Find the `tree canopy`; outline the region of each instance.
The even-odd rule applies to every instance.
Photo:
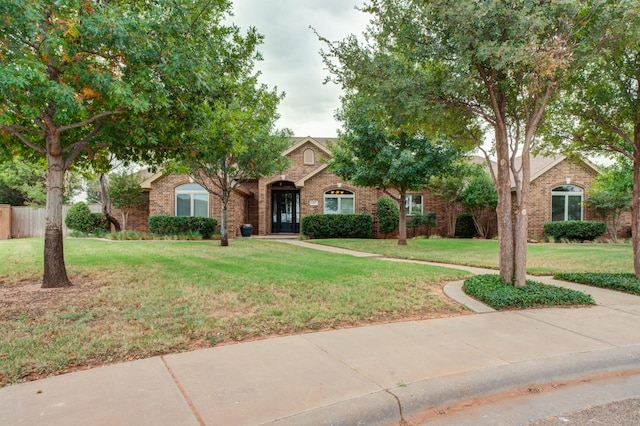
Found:
[[[65,2],[0,0],[0,115],[0,146],[5,154],[45,158],[47,166],[47,215],[45,237],[43,287],[58,287],[70,285],[64,262],[61,205],[64,174],[74,162],[98,162],[110,153],[122,160],[153,164],[173,155],[181,146],[182,137],[194,122],[194,105],[200,104],[204,91],[209,95],[222,78],[233,78],[247,63],[256,59],[255,48],[262,38],[252,28],[245,35],[226,21],[232,3],[226,0],[188,0],[126,1],[70,0]]]
[[[398,244],[406,245],[406,212],[405,199],[408,191],[421,191],[432,176],[444,173],[461,152],[444,139],[435,137],[429,138],[420,132],[409,134],[386,126],[378,119],[381,115],[374,110],[380,106],[359,92],[343,97],[342,110],[338,112],[337,117],[343,124],[344,130],[340,132],[338,142],[332,148],[332,158],[329,163],[330,171],[358,186],[368,186],[379,187],[399,204],[400,216]]]
[[[580,71],[572,74],[570,87],[558,94],[559,98],[553,109],[553,116],[546,124],[545,141],[555,149],[560,149],[569,154],[594,154],[614,156],[622,155],[630,161],[633,167],[632,229],[634,252],[634,266],[636,277],[640,279],[640,3],[633,1],[625,1],[605,9],[609,16],[607,32],[609,36],[607,42],[603,44],[599,55],[590,59]]]
[[[213,91],[197,108],[199,124],[186,135],[186,147],[178,157],[179,163],[187,168],[193,179],[222,201],[220,228],[222,246],[228,246],[227,208],[230,197],[233,191],[249,180],[272,174],[286,166],[288,160],[281,154],[290,144],[290,133],[288,129],[279,130],[275,128],[275,123],[279,117],[277,107],[282,97],[277,91],[257,82],[257,75],[253,73],[251,63],[247,65],[233,80],[223,81],[221,85],[226,93],[225,97],[216,97]]]
[[[530,171],[529,156],[547,106],[567,75],[581,66],[607,37],[607,22],[603,13],[606,8],[622,8],[610,1],[547,1],[529,0],[513,2],[443,0],[370,0],[362,9],[372,15],[366,43],[361,43],[353,36],[339,42],[329,43],[324,58],[334,80],[348,89],[365,92],[376,91],[376,84],[386,87],[389,75],[400,76],[402,83],[387,92],[382,102],[394,109],[400,108],[403,100],[411,100],[409,114],[413,116],[422,109],[451,108],[476,117],[492,128],[497,159],[498,215],[501,278],[504,283],[524,285],[526,273],[527,209]],[[512,208],[511,179],[516,182],[516,208]],[[515,155],[522,155],[521,168],[516,168]]]

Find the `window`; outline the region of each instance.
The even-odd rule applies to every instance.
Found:
[[[405,208],[406,206],[406,215],[422,215],[423,211],[422,195],[414,194],[407,194],[406,197]]]
[[[324,214],[354,214],[354,194],[350,191],[340,189],[325,191],[324,200]]]
[[[577,186],[569,185],[562,185],[552,189],[552,221],[582,220],[582,212],[583,190]]]
[[[314,165],[315,163],[315,153],[311,148],[307,149],[303,152],[303,163],[306,165]]]
[[[176,188],[176,209],[175,207],[176,216],[189,216],[208,217],[209,205],[209,196],[207,191],[201,186],[194,183],[193,183],[180,186]]]

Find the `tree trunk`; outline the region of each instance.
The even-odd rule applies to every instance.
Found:
[[[128,211],[126,210],[122,210],[121,217],[122,215],[122,229],[123,231],[126,230],[127,224],[128,215]]]
[[[512,217],[511,183],[510,178],[509,151],[506,127],[503,124],[495,126],[496,151],[498,167],[497,176],[497,182],[498,202],[496,210],[497,214],[498,224],[499,258],[499,266],[501,281],[505,284],[512,285],[514,276],[514,237]]]
[[[220,245],[224,247],[229,245],[228,237],[227,224],[227,206],[229,195],[223,192],[222,201],[221,223],[220,228],[221,241]]]
[[[517,201],[517,209],[515,213],[515,219],[514,242],[515,247],[514,260],[514,277],[513,284],[517,287],[521,287],[526,285],[527,242],[528,236],[528,214],[527,210],[530,185],[530,158],[529,143],[525,141],[525,145],[522,154],[522,164],[519,197]]]
[[[406,205],[406,191],[400,191],[399,202],[399,222],[398,241],[398,245],[407,245],[407,236]]]
[[[473,221],[479,238],[486,239],[487,237],[487,228],[483,219],[482,215],[484,209],[478,209],[476,208],[471,210],[472,219]]]
[[[47,161],[47,174],[46,219],[44,253],[44,272],[42,288],[56,288],[67,287],[72,285],[67,275],[64,256],[62,224],[63,220],[62,215],[63,191],[65,168],[60,145],[59,134],[46,134],[48,152],[46,157]]]
[[[447,224],[447,238],[455,238],[455,227],[457,218],[456,215],[456,210],[455,201],[445,203],[445,213]]]
[[[633,153],[634,157],[633,166],[633,193],[631,210],[632,222],[632,236],[633,254],[634,270],[636,278],[640,280],[640,123],[636,123],[634,127],[634,149]]]
[[[103,173],[101,173],[99,179],[101,190],[101,195],[102,211],[107,219],[114,227],[115,232],[120,232],[121,228],[120,224],[116,218],[111,215],[110,205],[108,197],[108,187],[106,181],[106,175]]]

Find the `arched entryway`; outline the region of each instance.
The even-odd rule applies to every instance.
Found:
[[[300,192],[295,186],[293,182],[285,181],[281,181],[273,184],[271,188],[271,212],[272,222],[271,227],[272,233],[300,233]]]

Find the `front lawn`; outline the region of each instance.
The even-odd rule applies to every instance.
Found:
[[[334,254],[257,239],[232,240],[230,247],[220,247],[218,242],[148,241],[112,241],[70,238],[65,240],[66,261],[73,288],[41,290],[43,239],[0,240],[0,386],[94,365],[124,361],[249,339],[412,318],[431,318],[462,314],[467,311],[441,294],[442,283],[469,277],[465,272],[413,264],[401,264]]]
[[[397,246],[397,240],[351,239],[334,239],[330,240],[309,240],[309,242],[330,245],[349,249],[381,254],[385,256],[488,268],[498,270],[498,242],[494,240],[444,239],[410,239],[407,246]],[[528,245],[527,272],[536,275],[552,275],[564,272],[600,272],[633,273],[633,256],[631,244],[588,244],[536,243]]]

